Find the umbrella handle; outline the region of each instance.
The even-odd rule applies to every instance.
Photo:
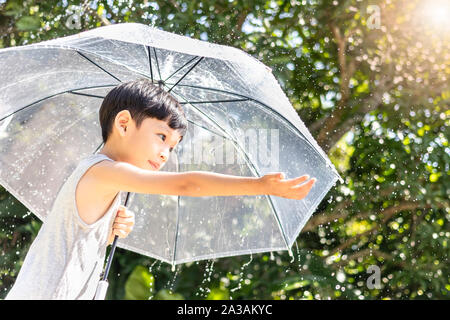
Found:
[[[105,300],[106,295],[108,287],[108,283],[107,279],[111,264],[114,253],[117,243],[118,236],[116,235],[113,242],[110,254],[109,253],[107,264],[101,280],[99,281],[94,299],[95,300]]]
[[[105,300],[106,295],[109,283],[105,280],[100,280],[102,281],[99,281],[94,299],[95,300]]]
[[[101,280],[98,285],[96,294],[94,299],[97,300],[104,300],[108,286],[108,282],[107,279],[111,265],[112,260],[114,255],[117,244],[118,237],[119,236],[115,235],[108,258],[106,267]],[[130,193],[128,191],[125,202],[125,208],[127,205]],[[97,295],[103,298],[97,299]]]
[[[114,240],[112,244],[110,253],[108,257],[107,264],[106,266],[105,271],[103,274],[102,281],[107,281],[107,279],[111,265],[112,260],[114,255],[117,244],[118,237],[119,236],[115,235]]]

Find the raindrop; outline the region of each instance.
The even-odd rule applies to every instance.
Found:
[[[208,267],[208,263],[207,261],[205,271],[203,274],[203,279],[199,288],[198,292],[196,292],[196,296],[202,295],[201,296],[203,297],[207,297],[208,293],[209,295],[210,290],[207,286],[208,282],[209,284],[211,280],[212,271],[213,273],[214,260],[212,260],[210,265]]]
[[[169,287],[168,285],[169,289],[169,293],[171,294],[173,293],[173,289],[175,282],[177,276],[181,268],[182,267],[176,267],[175,269],[175,273],[171,281],[169,279]]]
[[[149,273],[153,275],[154,280],[156,277],[156,272],[159,271],[161,265],[160,260],[155,260],[150,266],[148,270],[149,270]],[[153,297],[154,289],[152,285],[150,288],[150,292],[151,294],[148,299],[149,300],[151,300]],[[153,273],[152,273],[153,267],[158,263],[159,263],[156,270],[155,274]]]
[[[150,266],[149,269],[149,273],[152,273],[152,269],[155,264],[158,263],[159,260],[155,260]]]
[[[298,270],[301,271],[302,269],[301,260],[300,251],[297,244],[297,241],[293,242],[295,243],[296,250],[297,252],[298,266]]]
[[[295,257],[293,253],[291,248],[290,247],[288,251],[289,253],[289,254],[291,257],[290,263],[293,263],[295,261]]]
[[[237,287],[230,290],[230,292],[235,292],[233,291],[240,290],[242,287],[243,277],[244,269],[251,263],[253,259],[252,254],[250,254],[250,260],[246,263],[241,266],[240,271],[239,278],[239,282]]]

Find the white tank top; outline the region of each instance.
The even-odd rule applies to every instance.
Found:
[[[56,198],[51,211],[45,220],[38,234],[29,249],[14,285],[5,299],[30,299],[34,300],[43,299],[93,299],[104,263],[107,242],[118,207],[121,203],[121,191],[116,196],[113,202],[102,217],[92,224],[86,224],[80,217],[76,207],[75,192],[78,182],[87,170],[93,165],[103,160],[113,160],[102,154],[93,154],[82,159],[74,171],[62,186]]]

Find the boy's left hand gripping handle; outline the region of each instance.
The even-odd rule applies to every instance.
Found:
[[[108,258],[108,260],[104,275],[103,274],[103,279],[99,281],[94,299],[95,300],[105,300],[106,295],[108,287],[108,283],[107,278],[112,259],[114,254],[118,238],[118,237],[119,236],[115,235],[110,254]],[[126,208],[126,207],[128,203],[130,192],[128,192],[126,198],[125,203],[122,207]]]
[[[94,300],[105,300],[106,295],[108,287],[108,281],[106,280],[100,280],[98,284]]]

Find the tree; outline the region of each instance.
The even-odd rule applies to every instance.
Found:
[[[295,245],[293,263],[287,253],[260,254],[181,265],[175,275],[166,264],[119,249],[111,271],[112,276],[109,297],[117,299],[133,296],[133,284],[153,276],[153,298],[173,298],[167,289],[190,299],[228,297],[235,299],[382,299],[448,299],[449,219],[449,155],[448,138],[450,88],[449,83],[450,64],[448,33],[442,31],[448,24],[435,25],[424,13],[432,4],[414,0],[355,0],[227,1],[223,0],[122,2],[118,1],[27,1],[7,0],[0,3],[0,47],[22,45],[63,36],[113,23],[134,22],[150,24],[167,31],[241,48],[271,67],[301,118],[345,179],[345,183],[331,190],[301,233]],[[1,287],[6,291],[12,282],[31,240],[41,224],[5,191],[0,195],[2,270]],[[371,266],[380,268],[380,288],[369,287]]]

